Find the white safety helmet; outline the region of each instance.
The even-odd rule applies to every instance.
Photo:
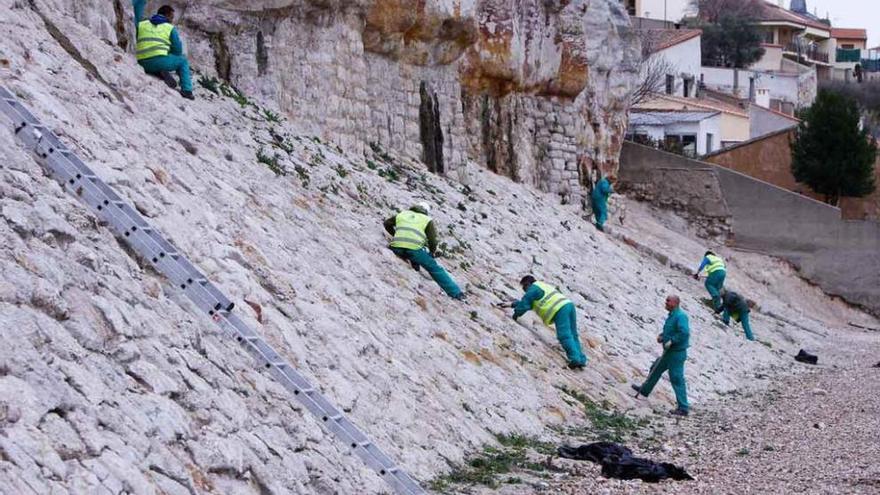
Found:
[[[426,215],[430,214],[430,204],[424,201],[420,202],[416,203],[413,208],[419,210],[424,214]]]

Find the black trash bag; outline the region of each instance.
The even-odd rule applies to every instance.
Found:
[[[808,353],[802,349],[801,349],[794,359],[797,361],[809,364],[815,365],[818,361],[818,356],[814,355]]]
[[[595,443],[574,447],[563,446],[558,448],[558,454],[562,457],[571,459],[591,461],[602,465],[602,475],[609,478],[614,478],[627,480],[638,479],[648,482],[656,482],[668,478],[676,480],[694,480],[684,469],[669,463],[659,463],[646,459],[632,456],[631,450],[624,446],[609,442],[595,442]]]

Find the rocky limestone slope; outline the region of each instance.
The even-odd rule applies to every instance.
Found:
[[[320,138],[297,134],[296,127],[262,107],[202,90],[197,102],[186,102],[141,71],[120,48],[98,42],[73,17],[48,19],[68,34],[74,50],[51,35],[45,19],[21,1],[0,0],[0,10],[9,14],[7,35],[0,44],[3,82],[125,198],[129,200],[238,303],[238,313],[263,334],[417,478],[428,481],[501,432],[554,438],[547,426],[583,422],[583,411],[566,401],[560,388],[572,389],[622,408],[634,406],[625,382],[641,378],[656,351],[653,341],[664,315],[661,299],[670,291],[682,293],[694,327],[690,388],[695,406],[737,386],[753,369],[789,365],[781,349],[808,345],[834,325],[861,315],[816,296],[811,316],[772,285],[800,284],[783,265],[769,273],[748,272],[748,265],[733,265],[753,277],[756,296],[790,323],[755,314],[756,332],[773,347],[745,343],[739,333],[719,328],[698,301],[703,289],[670,266],[615,238],[597,234],[575,207],[474,165],[462,168],[462,183],[428,173],[422,166],[379,147],[356,155]],[[134,257],[48,177],[3,124],[0,136],[4,157],[0,170],[0,319],[4,342],[0,355],[0,490],[9,493],[383,493],[387,487],[295,405],[273,380],[252,368],[251,359],[192,309],[178,291]],[[472,295],[466,305],[446,298],[432,282],[390,255],[380,221],[398,208],[423,199],[434,204],[445,245],[443,262]],[[521,326],[490,304],[516,295],[516,280],[528,271],[561,286],[578,305],[581,334],[592,363],[582,373],[569,372],[553,335],[530,315]],[[646,219],[644,234],[636,227],[631,235],[684,237]],[[681,264],[700,257],[702,245],[680,251]],[[651,402],[669,403],[670,391],[662,386]]]
[[[557,195],[564,201],[577,203],[583,198],[586,173],[593,165],[614,173],[625,128],[629,94],[636,81],[639,46],[619,0],[355,0],[249,0],[149,1],[150,12],[163,2],[175,6],[179,25],[193,66],[277,107],[293,117],[296,131],[340,143],[343,149],[362,151],[371,141],[425,163],[431,171],[451,172],[472,162]],[[36,0],[32,3],[63,24],[59,17],[72,16],[104,41],[131,51],[132,28],[130,0],[115,0],[112,10],[93,0],[62,2]]]

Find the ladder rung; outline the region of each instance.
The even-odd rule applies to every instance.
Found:
[[[284,387],[295,395],[305,394],[308,398],[298,397],[302,405],[332,434],[356,450],[357,456],[386,481],[397,494],[418,495],[425,493],[414,479],[394,465],[392,461],[310,383],[259,335],[240,320],[232,311],[234,304],[197,269],[183,254],[171,249],[173,245],[157,231],[133,208],[123,200],[45,126],[29,113],[5,87],[0,86],[0,113],[10,117],[15,127],[15,132],[33,153],[48,160],[37,160],[50,171],[50,177],[57,173],[63,178],[63,184],[71,186],[83,179],[89,180],[77,185],[78,190],[66,188],[90,207],[98,210],[101,218],[109,219],[115,231],[124,235],[134,250],[158,266],[184,293],[199,309],[208,309],[215,323],[242,343],[249,344],[246,348],[256,360],[256,366],[263,362],[266,369],[274,367],[279,373],[273,373],[281,382]],[[34,130],[27,133],[18,133],[23,129]],[[138,230],[150,235],[141,236]],[[111,204],[117,208],[107,209]],[[55,155],[62,155],[66,160]]]

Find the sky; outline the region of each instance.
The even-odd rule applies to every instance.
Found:
[[[880,2],[876,0],[807,0],[807,8],[811,13],[815,12],[820,18],[824,18],[827,13],[834,27],[855,28],[865,28],[868,32],[868,48],[880,46]],[[788,0],[785,7],[788,7]]]

